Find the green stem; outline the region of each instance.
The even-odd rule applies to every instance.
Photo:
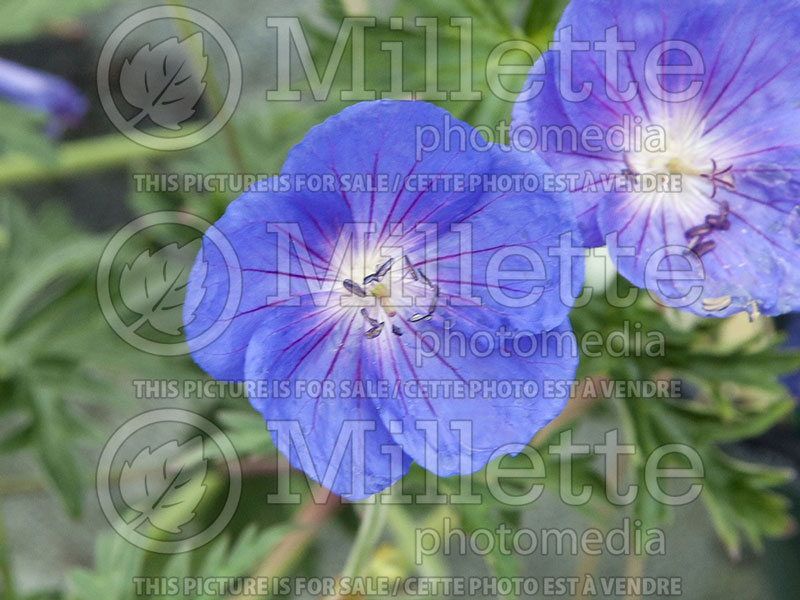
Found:
[[[409,572],[415,569],[422,575],[426,577],[443,577],[447,575],[447,569],[440,554],[434,554],[426,555],[422,564],[415,564],[415,555],[417,542],[415,533],[418,526],[402,504],[391,504],[389,508],[390,517],[388,521],[388,527],[402,554],[403,563]]]
[[[373,503],[366,504],[359,529],[342,573],[342,577],[352,578],[363,572],[365,566],[370,558],[385,525],[388,505],[381,502],[379,497],[375,497]]]
[[[106,170],[126,165],[137,159],[167,154],[166,153],[141,146],[118,134],[111,135],[61,144],[56,153],[55,161],[43,161],[25,154],[14,154],[4,155],[0,161],[0,187],[32,181],[39,181],[72,176],[76,174]]]
[[[623,432],[624,443],[636,445],[638,451],[640,446],[639,436],[637,434],[638,429],[636,423],[636,418],[630,404],[626,399],[619,397],[614,397],[613,404],[619,417],[619,421]],[[639,465],[641,458],[638,452],[635,454],[631,455],[629,462],[632,469]]]

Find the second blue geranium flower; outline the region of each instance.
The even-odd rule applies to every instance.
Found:
[[[800,55],[790,42],[800,36],[800,5],[796,2],[771,0],[755,5],[744,0],[716,0],[691,4],[669,0],[571,0],[556,28],[554,45],[534,66],[513,113],[513,130],[553,128],[562,135],[563,145],[537,139],[536,149],[558,173],[576,176],[570,190],[587,245],[598,246],[606,243],[622,274],[636,285],[650,289],[668,304],[706,316],[726,316],[739,311],[775,315],[800,309],[800,110],[796,96],[800,83]],[[641,185],[648,176],[661,176],[670,184]]]

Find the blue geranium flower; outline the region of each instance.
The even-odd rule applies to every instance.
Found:
[[[569,274],[554,246],[575,227],[570,204],[557,197],[510,186],[547,170],[537,157],[480,142],[481,149],[462,145],[475,131],[431,104],[406,100],[357,103],[315,127],[289,153],[280,175],[257,184],[232,203],[213,229],[235,248],[239,264],[224,258],[209,232],[189,279],[183,317],[193,359],[218,380],[245,381],[251,403],[264,416],[276,447],[298,468],[339,495],[355,500],[376,493],[403,476],[412,460],[441,476],[474,472],[500,453],[514,453],[562,410],[578,363],[566,313],[583,277],[579,258]],[[207,346],[194,342],[222,318],[233,278],[242,273],[242,298],[224,333]]]
[[[49,119],[46,129],[47,135],[58,136],[67,128],[76,127],[86,112],[88,105],[86,98],[71,84],[62,78],[35,70],[4,59],[0,59],[0,97],[24,107],[47,114]]]
[[[512,130],[516,137],[549,125],[549,144],[539,137],[535,146],[557,172],[578,174],[571,184],[578,219],[588,246],[606,243],[622,274],[633,283],[658,293],[666,302],[705,316],[723,316],[742,311],[774,315],[800,309],[800,207],[800,116],[797,92],[800,87],[800,53],[788,42],[800,36],[800,4],[794,1],[769,0],[756,6],[743,0],[712,0],[691,4],[669,0],[571,0],[556,30],[554,46],[536,62],[514,109]],[[559,147],[551,131],[568,136]]]

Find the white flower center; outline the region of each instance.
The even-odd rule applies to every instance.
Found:
[[[363,300],[360,311],[365,323],[366,330],[363,334],[368,338],[375,338],[381,334],[386,323],[391,321],[391,331],[396,335],[402,335],[403,331],[402,325],[406,320],[410,323],[431,319],[435,312],[439,298],[439,287],[428,278],[422,268],[415,268],[407,256],[402,254],[376,264],[375,270],[360,276],[358,280],[346,279],[342,281],[341,289],[343,293]],[[401,308],[403,312],[412,311],[407,318],[397,315]],[[417,309],[421,301],[425,302],[427,307],[423,310]]]
[[[625,160],[632,173],[642,173],[683,175],[700,177],[714,172],[715,168],[714,154],[714,145],[713,140],[703,138],[704,124],[693,109],[685,108],[671,109],[667,107],[662,114],[653,119],[652,125],[660,128],[663,133],[663,144],[657,149],[645,149],[626,153]]]

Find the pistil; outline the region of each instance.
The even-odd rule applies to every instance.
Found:
[[[391,303],[391,295],[386,287],[383,283],[379,283],[370,290],[370,293],[378,299],[382,308],[388,317],[392,318],[398,313]]]

